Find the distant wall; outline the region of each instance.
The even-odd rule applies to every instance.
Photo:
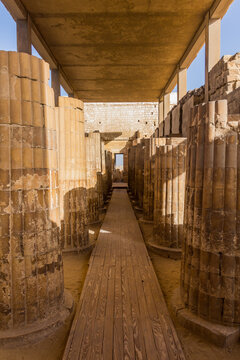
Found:
[[[132,136],[133,136],[136,131],[140,131],[142,137],[150,135],[154,130],[158,123],[158,103],[138,103],[84,103],[85,123],[86,131],[91,131],[98,130],[102,133],[107,141],[117,139],[127,139]]]

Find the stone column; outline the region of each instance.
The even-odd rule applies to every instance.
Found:
[[[135,185],[135,196],[137,204],[139,208],[142,208],[143,204],[143,194],[144,180],[143,176],[144,170],[144,141],[143,139],[141,143],[136,145],[135,150],[135,181],[134,179]]]
[[[89,243],[87,220],[86,178],[86,160],[85,137],[84,120],[83,105],[82,101],[68,97],[59,97],[58,120],[58,133],[59,139],[58,144],[59,166],[60,200],[61,234],[61,239],[63,250],[81,250],[87,247]]]
[[[185,231],[184,235],[181,280],[181,288],[182,298],[186,307],[192,312],[209,321],[233,325],[240,324],[240,300],[239,293],[240,289],[239,274],[240,255],[239,257],[240,240],[239,216],[240,212],[239,191],[240,175],[239,168],[239,131],[237,122],[229,125],[227,117],[227,100],[223,100],[193,107],[189,133],[187,159],[186,190],[185,213],[184,221]]]
[[[103,201],[103,205],[107,199],[108,192],[109,192],[108,186],[108,182],[107,165],[107,151],[106,153],[104,142],[102,142],[101,147],[102,171],[102,189],[103,195],[102,193]]]
[[[1,51],[0,56],[0,195],[0,272],[1,276],[0,297],[0,338],[9,338],[28,334],[42,330],[49,326],[60,322],[64,309],[63,265],[59,237],[59,228],[60,224],[59,209],[58,166],[56,132],[56,124],[54,110],[54,99],[52,89],[48,86],[49,72],[49,65],[42,60],[24,53],[9,52]]]
[[[157,245],[163,246],[169,248],[180,248],[183,238],[183,220],[184,204],[185,182],[185,166],[186,138],[159,138],[155,161],[154,204],[154,240]]]
[[[105,192],[107,196],[111,191],[112,189],[112,176],[113,170],[112,172],[113,167],[112,160],[112,153],[109,151],[105,151],[105,164],[107,177],[106,178],[106,183],[105,188],[106,188]]]
[[[130,146],[128,153],[128,184],[132,197],[135,198],[135,158],[136,146]]]
[[[99,132],[95,132],[87,134],[86,138],[86,149],[87,181],[87,188],[88,210],[88,222],[90,223],[99,222],[99,201],[98,192],[97,177],[97,173],[99,169],[99,159],[101,159],[100,152],[99,144],[100,134]]]
[[[149,139],[149,143],[146,144],[144,156],[144,186],[143,207],[143,220],[146,221],[153,221],[154,196],[154,175],[155,159],[155,155],[150,156],[150,141]]]
[[[94,132],[95,139],[96,153],[96,161],[97,181],[97,187],[98,201],[98,205],[99,209],[102,209],[104,207],[103,194],[103,173],[104,169],[103,167],[104,163],[103,162],[102,155],[104,151],[104,144],[101,138],[101,136],[100,132]]]

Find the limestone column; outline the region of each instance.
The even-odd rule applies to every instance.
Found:
[[[58,115],[59,139],[58,144],[59,166],[60,200],[61,234],[61,241],[64,250],[81,250],[85,248],[89,245],[87,218],[86,180],[86,160],[85,137],[84,120],[83,105],[82,101],[68,97],[59,97],[58,102],[59,102]]]
[[[49,73],[49,65],[42,60],[24,53],[9,52],[1,51],[0,56],[0,195],[0,271],[1,275],[0,298],[0,338],[13,337],[29,333],[42,330],[49,326],[60,322],[64,308],[63,266],[59,237],[60,220],[59,215],[59,196],[56,127],[53,93],[48,85]]]
[[[95,132],[87,134],[86,138],[86,156],[87,162],[86,160],[87,172],[87,188],[88,210],[88,217],[89,223],[99,222],[99,206],[98,187],[97,178],[98,178],[99,162],[101,158],[100,150],[99,146],[100,142],[100,132]]]
[[[109,151],[105,151],[105,162],[107,178],[106,183],[106,193],[107,195],[111,192],[112,188],[112,176],[113,170],[112,172],[113,167],[112,162],[112,153]]]
[[[144,158],[144,187],[143,208],[143,220],[148,221],[153,221],[154,198],[154,175],[155,159],[155,155],[151,156],[150,155],[150,140],[146,145],[145,149]]]
[[[185,183],[185,166],[186,138],[159,138],[155,161],[154,204],[154,240],[157,245],[163,246],[169,248],[180,248],[183,238],[183,215],[184,205]]]
[[[213,322],[232,325],[240,324],[239,269],[240,260],[239,251],[240,247],[239,208],[239,173],[239,133],[238,122],[230,125],[227,120],[227,100],[216,101],[193,107],[188,142],[185,210],[184,225],[186,230],[184,234],[181,280],[181,288],[182,298],[186,307],[201,317]]]
[[[128,183],[131,194],[133,197],[134,199],[135,197],[135,160],[136,150],[136,146],[130,146],[128,153]]]
[[[102,147],[104,146],[103,141],[102,141],[100,132],[94,132],[95,136],[96,156],[96,161],[97,181],[97,187],[98,201],[98,205],[99,209],[104,207],[103,194],[103,173],[102,154],[103,150]]]
[[[136,201],[140,209],[143,205],[143,187],[144,181],[143,177],[144,167],[144,140],[142,140],[142,142],[136,145],[135,150],[135,177],[134,181],[135,185],[135,195]]]

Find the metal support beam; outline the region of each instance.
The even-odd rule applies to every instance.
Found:
[[[177,98],[178,102],[186,95],[187,91],[187,68],[183,69],[179,69],[177,79]]]
[[[209,72],[220,59],[220,53],[221,31],[221,19],[209,19],[209,17],[207,17],[207,22],[205,30],[205,101],[207,102],[209,99]]]
[[[170,93],[166,94],[165,93],[163,100],[163,118],[165,119],[167,117],[168,113],[170,110]]]
[[[51,85],[54,91],[55,105],[56,106],[58,106],[58,104],[60,93],[60,73],[58,69],[52,69],[51,72]]]
[[[31,55],[32,54],[31,47],[31,23],[28,15],[26,19],[19,19],[16,21],[17,29],[17,51],[27,53]]]

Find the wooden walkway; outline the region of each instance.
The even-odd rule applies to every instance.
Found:
[[[179,340],[165,304],[163,296],[145,246],[140,230],[125,189],[115,189],[103,224],[97,242],[90,259],[90,264],[76,315],[72,327],[63,358],[64,360],[87,359],[95,360],[100,359],[106,360],[116,359],[120,360],[127,359],[147,359],[152,360],[185,359]]]

